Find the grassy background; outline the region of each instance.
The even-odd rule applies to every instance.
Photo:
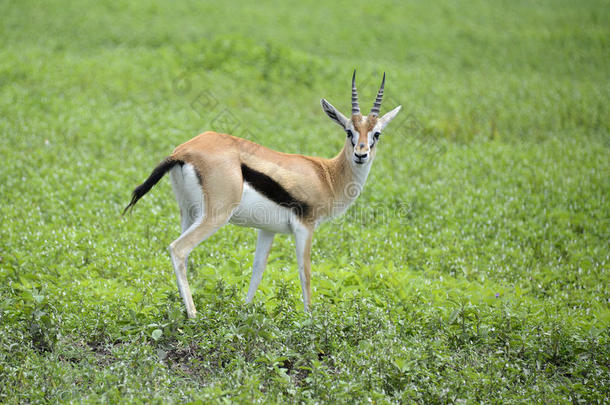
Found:
[[[604,1],[508,1],[378,2],[367,4],[302,2],[255,5],[250,2],[74,1],[0,1],[0,219],[0,402],[182,402],[186,401],[297,402],[604,402],[609,400],[610,316],[610,203],[610,79],[610,5]],[[313,250],[313,312],[303,314],[291,238],[278,236],[255,305],[243,305],[256,241],[254,230],[227,226],[192,253],[189,275],[199,316],[194,322],[185,319],[166,248],[179,234],[179,212],[166,179],[125,218],[118,216],[131,191],[174,146],[205,130],[227,131],[282,151],[332,157],[343,144],[343,133],[321,112],[321,96],[348,113],[351,69],[357,68],[362,109],[371,105],[383,70],[388,74],[383,112],[401,103],[404,109],[383,135],[366,191],[345,216],[317,230]]]

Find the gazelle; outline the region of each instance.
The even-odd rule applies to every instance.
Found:
[[[260,283],[275,233],[294,233],[298,268],[304,306],[307,312],[311,301],[310,274],[310,256],[313,232],[320,223],[344,212],[358,197],[367,178],[376,153],[380,134],[402,107],[398,107],[378,118],[384,91],[385,73],[373,107],[366,117],[360,113],[354,73],[352,79],[352,115],[349,119],[323,98],[321,104],[324,112],[347,133],[344,147],[335,158],[329,159],[277,152],[244,139],[214,132],[206,132],[177,147],[172,154],[161,162],[146,180],[133,191],[132,198],[123,215],[169,171],[173,190],[180,208],[182,233],[169,247],[178,287],[189,317],[194,319],[196,312],[187,278],[187,261],[189,253],[201,242],[207,239],[227,222],[259,229],[252,274],[246,301],[251,302]]]

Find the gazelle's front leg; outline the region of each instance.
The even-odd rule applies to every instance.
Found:
[[[246,300],[246,303],[251,303],[261,281],[264,270],[266,266],[268,257],[275,234],[271,232],[262,229],[258,231],[258,236],[253,265],[253,272]]]
[[[301,284],[304,307],[308,312],[311,301],[311,289],[310,285],[311,275],[311,262],[310,262],[312,238],[313,234],[313,229],[303,226],[295,229],[294,231],[298,266],[299,276]]]

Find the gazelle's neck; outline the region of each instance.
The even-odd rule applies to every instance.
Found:
[[[373,159],[363,164],[356,164],[351,156],[351,148],[347,143],[338,155],[330,161],[331,169],[334,173],[332,177],[333,200],[332,204],[333,208],[331,211],[330,218],[339,215],[346,211],[349,206],[355,201],[363,190],[365,184],[368,177]]]

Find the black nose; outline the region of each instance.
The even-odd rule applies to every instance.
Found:
[[[367,153],[359,154],[355,152],[354,154],[357,158],[362,159],[366,158],[368,155],[368,151]]]

